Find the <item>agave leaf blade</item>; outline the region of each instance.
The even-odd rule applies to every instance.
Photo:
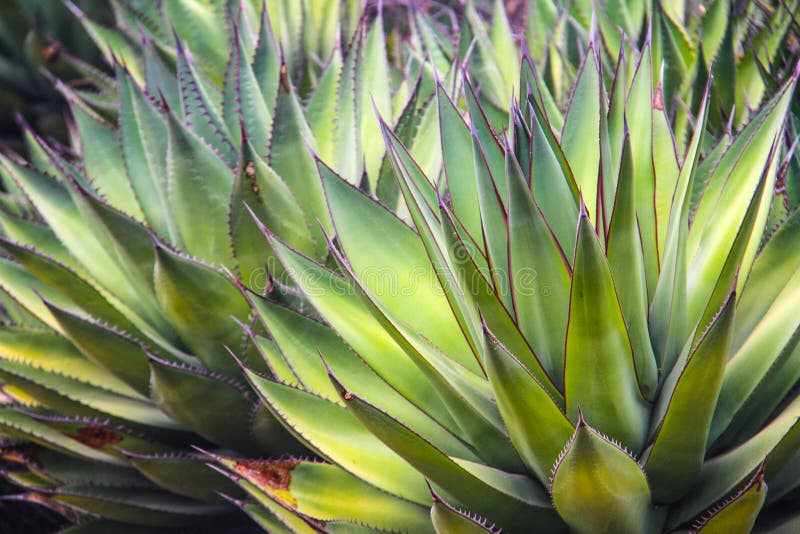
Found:
[[[652,348],[646,316],[648,300],[646,275],[639,221],[636,215],[636,180],[629,139],[626,135],[624,142],[613,210],[610,219],[607,241],[607,256],[611,273],[616,275],[616,280],[625,281],[616,285],[621,308],[630,336],[635,368],[638,384],[646,398],[652,399],[656,393],[658,379],[656,358]]]
[[[734,323],[735,295],[731,294],[724,305],[692,351],[673,388],[664,385],[656,411],[656,417],[663,413],[645,465],[650,481],[653,498],[656,502],[673,502],[688,492],[699,475],[704,460],[711,419],[722,382],[726,359],[730,348]]]
[[[290,431],[300,436],[324,457],[333,461],[347,471],[372,484],[398,496],[420,504],[430,504],[430,498],[423,477],[369,431],[345,408],[311,393],[272,381],[245,369],[245,375],[263,401],[284,423]],[[345,442],[339,438],[345,434],[353,438]]]
[[[372,294],[388,308],[393,316],[406,323],[466,368],[477,374],[481,371],[454,317],[419,238],[414,232],[387,210],[359,192],[324,165],[320,165],[320,172],[337,234],[350,267],[356,276]],[[384,246],[384,239],[392,240],[391,250]]]
[[[427,506],[406,501],[375,488],[339,467],[328,464],[293,459],[279,460],[239,460],[219,456],[215,459],[232,472],[243,477],[274,499],[304,515],[324,521],[334,521],[352,522],[376,529],[390,530],[401,528],[411,528],[415,532],[431,532]],[[373,514],[374,510],[381,510],[380,514]]]
[[[600,166],[600,131],[601,99],[605,98],[602,88],[602,83],[598,53],[591,45],[587,52],[571,96],[561,135],[561,145],[570,167],[574,173],[576,183],[586,204],[594,212],[597,205],[598,191],[597,179]]]
[[[306,390],[315,392],[326,397],[333,402],[341,403],[328,375],[329,369],[351,390],[373,400],[379,407],[389,410],[399,419],[415,429],[439,447],[451,454],[470,459],[477,459],[472,451],[457,437],[411,403],[385,382],[329,328],[311,319],[304,317],[293,311],[252,295],[251,300],[255,309],[280,347],[281,351],[292,364],[292,369]]]
[[[162,243],[154,242],[156,261],[154,269],[154,284],[160,305],[183,340],[210,370],[230,375],[238,375],[235,364],[224,354],[224,347],[237,349],[242,345],[243,334],[232,318],[245,322],[249,312],[249,307],[235,285],[222,274],[207,265],[169,250]]]
[[[559,515],[577,532],[620,532],[643,533],[658,529],[657,517],[651,503],[650,492],[644,471],[627,452],[587,425],[579,415],[579,421],[565,451],[554,467],[551,485],[552,498]]]
[[[689,327],[686,305],[686,298],[688,269],[687,260],[688,218],[692,192],[697,174],[697,165],[700,155],[700,146],[704,135],[708,114],[710,84],[707,84],[696,127],[686,153],[676,186],[671,208],[660,275],[655,290],[649,312],[649,326],[656,356],[662,370],[671,369],[681,349],[687,335],[686,331]]]
[[[573,431],[572,425],[541,385],[520,362],[509,353],[492,334],[487,332],[489,349],[486,360],[486,365],[489,378],[493,386],[499,408],[508,429],[510,439],[526,465],[533,471],[543,484],[547,481],[552,467],[558,458],[563,446],[569,439]]]
[[[187,129],[173,113],[167,113],[168,132],[167,155],[167,192],[177,230],[180,234],[182,242],[192,254],[209,262],[221,265],[231,263],[231,245],[227,230],[228,218],[228,205],[232,190],[233,172],[212,149]],[[204,217],[195,217],[196,206],[204,206],[205,212]]]
[[[523,493],[508,493],[480,478],[455,462],[411,430],[398,422],[389,415],[349,392],[342,390],[342,395],[349,410],[358,418],[360,422],[435,484],[460,503],[502,525],[511,527],[515,525],[521,528],[523,524],[530,524],[531,517],[537,517],[537,523],[555,531],[559,531],[560,523],[546,501],[537,495],[533,488],[516,488]],[[497,471],[499,478],[514,476]],[[510,487],[515,485],[509,481]]]
[[[492,531],[477,520],[458,510],[453,507],[434,494],[434,502],[430,512],[430,518],[437,534],[445,534],[454,532],[458,532],[464,534],[480,534],[491,533]]]
[[[579,406],[589,423],[599,430],[635,450],[640,450],[646,437],[649,410],[638,385],[631,345],[614,284],[606,258],[586,212],[582,211],[579,223],[570,300],[570,305],[565,354],[565,397],[568,417],[577,421]]]
[[[758,471],[751,481],[736,494],[723,504],[721,508],[709,512],[710,517],[704,518],[695,532],[699,534],[712,534],[718,532],[722,532],[734,534],[747,534],[752,531],[755,522],[766,499],[768,487],[764,480],[763,469]]]
[[[145,354],[140,345],[131,338],[124,334],[95,321],[80,317],[44,300],[45,304],[60,326],[62,331],[86,357],[98,364],[143,395],[149,395],[149,381],[150,375]]]
[[[691,519],[728,495],[766,460],[766,473],[768,482],[773,472],[777,472],[782,464],[790,458],[788,452],[796,450],[800,434],[800,424],[797,419],[800,415],[800,398],[795,398],[765,427],[757,434],[747,441],[732,449],[705,462],[697,482],[691,492],[671,510],[668,526],[675,526]]]
[[[181,454],[183,455],[148,455],[125,452],[125,456],[133,467],[160,487],[180,495],[196,499],[202,502],[219,504],[225,502],[218,492],[224,492],[228,495],[238,495],[237,487],[227,479],[205,465],[205,458],[198,455]]]
[[[10,408],[1,408],[0,413],[0,425],[5,431],[46,447],[71,456],[122,466],[127,464],[124,460],[100,450],[93,448],[54,429],[43,422],[35,420],[21,412]]]

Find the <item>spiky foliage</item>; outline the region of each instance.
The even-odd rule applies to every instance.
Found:
[[[247,296],[278,348],[265,354],[274,379],[244,365],[247,379],[273,413],[316,452],[337,466],[339,481],[317,464],[263,464],[248,470],[231,458],[215,457],[221,469],[267,508],[280,510],[287,529],[311,532],[332,519],[365,523],[375,529],[419,531],[433,505],[426,531],[485,531],[491,524],[512,532],[668,532],[688,528],[711,532],[746,532],[759,521],[797,521],[800,320],[795,312],[798,293],[798,210],[775,233],[764,232],[782,149],[781,136],[798,71],[730,142],[702,155],[710,98],[707,86],[687,150],[677,154],[664,108],[657,96],[650,49],[628,60],[638,65],[632,78],[603,79],[596,44],[586,51],[561,130],[554,130],[531,63],[522,62],[523,99],[511,109],[507,130],[497,132],[487,121],[469,83],[465,83],[466,119],[441,86],[436,94],[444,174],[426,174],[387,123],[381,127],[404,209],[396,214],[318,162],[334,232],[326,232],[335,264],[322,265],[266,230],[269,243],[320,318],[305,316],[251,292]],[[312,486],[331,496],[321,505]]]
[[[0,157],[0,171],[10,192],[3,197],[0,273],[5,317],[0,333],[0,378],[3,406],[0,412],[3,457],[20,465],[7,477],[27,490],[17,498],[49,506],[75,520],[91,514],[106,519],[92,528],[109,529],[131,523],[152,527],[238,528],[250,521],[233,506],[246,494],[207,465],[209,458],[193,448],[253,457],[309,454],[282,427],[248,387],[232,355],[265,373],[269,370],[260,352],[274,350],[237,287],[237,278],[300,310],[305,304],[276,264],[267,272],[273,254],[247,210],[251,210],[274,233],[322,262],[329,250],[318,221],[331,230],[311,150],[324,156],[354,183],[377,184],[385,152],[373,106],[391,116],[406,110],[408,127],[415,132],[418,112],[436,108],[423,100],[434,87],[434,73],[421,60],[399,72],[387,60],[380,17],[373,25],[359,15],[356,2],[266,2],[216,2],[211,7],[190,1],[114,3],[119,28],[103,27],[72,5],[75,14],[103,48],[117,76],[113,79],[98,71],[88,72],[92,87],[56,82],[71,107],[72,147],[51,146],[29,129],[31,164],[10,152]],[[414,106],[405,106],[408,94],[414,97]]]
[[[0,362],[5,397],[14,404],[0,412],[6,455],[25,467],[8,475],[30,491],[22,497],[72,513],[104,516],[88,528],[107,531],[125,524],[236,529],[236,506],[270,532],[448,531],[523,530],[534,521],[542,530],[593,529],[604,518],[612,530],[673,528],[713,510],[709,524],[724,525],[732,509],[754,517],[767,482],[776,500],[794,489],[794,339],[774,335],[797,327],[783,312],[792,298],[795,263],[776,253],[795,242],[793,215],[756,259],[779,155],[771,152],[789,98],[787,86],[737,139],[698,161],[707,102],[687,154],[676,155],[648,47],[626,55],[631,75],[613,78],[606,97],[597,42],[588,50],[565,115],[528,62],[507,61],[517,50],[500,7],[490,24],[468,14],[465,35],[455,46],[424,13],[414,13],[414,33],[386,48],[379,23],[366,26],[351,2],[280,1],[248,2],[175,2],[116,2],[118,32],[76,13],[115,65],[116,81],[94,72],[95,92],[59,84],[73,109],[75,154],[53,150],[30,133],[35,166],[7,155],[1,170],[25,199],[6,198],[3,245],[12,259],[0,263],[9,320]],[[302,457],[276,420],[317,455]],[[458,77],[463,60],[478,89]],[[512,93],[526,97],[506,114]],[[741,297],[729,296],[738,271]]]
[[[80,22],[72,16],[62,2],[53,0],[8,0],[3,5],[3,11],[0,20],[0,142],[18,148],[22,146],[20,132],[14,121],[14,114],[21,114],[44,135],[53,136],[62,141],[66,140],[66,129],[63,119],[63,102],[41,71],[47,69],[66,79],[79,79],[88,63],[100,62],[100,55],[91,39],[81,27]],[[95,17],[102,18],[110,15],[103,2],[96,0],[79,0],[78,3]]]

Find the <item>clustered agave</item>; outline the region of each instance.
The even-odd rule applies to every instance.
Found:
[[[270,243],[325,324],[250,296],[280,352],[266,355],[275,379],[247,369],[248,379],[267,405],[318,453],[373,486],[427,509],[434,490],[433,527],[442,532],[471,519],[452,510],[463,509],[509,531],[666,532],[689,525],[712,532],[749,531],[763,505],[777,508],[796,487],[797,378],[797,317],[787,311],[796,303],[796,212],[772,235],[764,232],[775,180],[782,125],[796,79],[796,74],[729,146],[699,160],[708,107],[707,93],[687,152],[679,160],[653,82],[649,50],[643,50],[629,88],[618,76],[607,99],[595,53],[589,48],[559,134],[553,131],[537,92],[535,70],[523,62],[524,100],[512,109],[507,132],[493,130],[467,85],[468,124],[442,89],[437,93],[444,179],[426,176],[386,125],[383,134],[408,214],[405,222],[321,164],[320,170],[335,232],[335,266],[322,266],[270,235]],[[292,491],[293,477],[286,486],[259,485],[265,494],[314,518],[325,520]],[[389,530],[403,528],[380,508],[365,523]],[[706,184],[696,205],[690,203],[694,183]],[[257,485],[258,470],[242,475]],[[342,434],[324,431],[332,420]]]
[[[609,27],[579,30],[587,43],[563,114],[557,91],[526,54],[521,61],[499,1],[488,27],[468,4],[461,42],[455,48],[431,18],[415,12],[410,36],[385,41],[381,16],[370,26],[354,1],[175,2],[114,2],[119,32],[77,14],[114,64],[116,79],[91,71],[97,92],[58,83],[72,110],[75,156],[27,132],[32,164],[7,154],[0,161],[8,192],[3,198],[0,276],[8,324],[0,328],[0,378],[8,406],[0,410],[3,456],[24,466],[5,475],[28,490],[20,498],[51,506],[73,517],[98,516],[75,531],[178,528],[248,530],[237,506],[268,532],[526,532],[669,532],[688,528],[710,533],[797,527],[800,319],[792,312],[798,293],[798,210],[772,204],[789,148],[782,141],[797,70],[735,135],[710,136],[712,81],[698,100],[688,141],[677,141],[665,101],[657,41],[621,42],[614,61],[607,60]]]
[[[235,486],[205,466],[206,458],[191,447],[276,457],[305,452],[249,391],[228,351],[259,367],[258,343],[268,343],[255,327],[248,337],[236,322],[249,323],[250,306],[222,269],[259,283],[270,256],[266,241],[244,206],[249,205],[272,231],[317,258],[328,248],[314,220],[325,216],[322,193],[306,143],[323,153],[336,151],[339,172],[374,173],[375,147],[382,147],[377,119],[356,109],[357,94],[391,94],[383,78],[391,74],[379,25],[356,24],[353,42],[343,58],[336,34],[341,23],[336,2],[314,20],[335,30],[316,32],[295,49],[291,64],[260,1],[216,13],[192,10],[193,2],[165,2],[163,14],[134,11],[129,3],[115,4],[121,20],[138,20],[138,44],[124,31],[114,31],[83,17],[82,21],[106,48],[117,72],[114,81],[98,70],[89,71],[97,90],[58,83],[71,108],[74,149],[82,158],[27,131],[31,165],[12,154],[1,156],[5,190],[1,220],[6,257],[0,261],[5,319],[0,335],[3,398],[16,404],[2,409],[3,455],[28,467],[8,473],[9,478],[32,491],[19,497],[69,512],[69,508],[115,520],[155,526],[212,525],[230,521],[231,506],[217,491],[236,498]],[[194,59],[190,51],[202,46],[231,51],[228,60]],[[271,2],[269,15],[289,17],[297,2]],[[317,74],[319,79],[310,82],[305,106],[294,85]],[[391,115],[393,101],[375,96],[380,108]],[[278,286],[272,296],[292,301],[292,294]],[[295,40],[291,25],[281,24],[286,42]],[[363,150],[351,137],[377,140]],[[224,19],[236,40],[216,28]],[[321,67],[314,62],[319,54],[327,59]]]

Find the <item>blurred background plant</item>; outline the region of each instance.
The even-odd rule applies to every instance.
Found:
[[[65,142],[67,137],[64,119],[64,102],[42,71],[49,71],[60,78],[80,83],[81,66],[99,65],[103,62],[100,52],[77,18],[72,15],[62,0],[3,0],[0,18],[0,143],[16,149],[21,148],[21,131],[14,117],[20,113],[41,135]],[[112,15],[108,2],[101,0],[76,0],[76,5],[97,20],[110,22]]]

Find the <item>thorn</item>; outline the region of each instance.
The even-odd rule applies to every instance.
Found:
[[[580,406],[580,404],[577,408],[578,414],[578,420],[576,424],[576,431],[580,428],[588,426],[584,418],[582,410]]]

